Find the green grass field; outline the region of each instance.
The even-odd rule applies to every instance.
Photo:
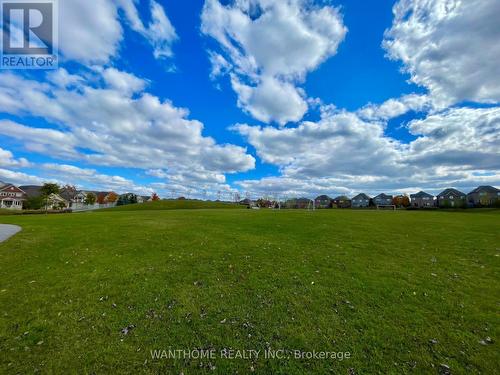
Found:
[[[500,211],[440,212],[387,212],[340,210],[308,211],[234,210],[150,210],[145,206],[140,210],[120,209],[69,215],[1,216],[0,222],[22,225],[23,231],[0,246],[0,373],[108,373],[237,374],[254,373],[267,374],[405,374],[438,374],[441,363],[449,366],[452,374],[499,374],[500,306]],[[287,355],[280,359],[244,359],[151,359],[150,350],[186,349],[293,350],[310,351],[351,352],[350,359],[296,359]]]

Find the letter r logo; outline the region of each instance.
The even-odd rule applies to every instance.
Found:
[[[54,33],[53,4],[49,2],[30,2],[2,1],[3,48],[3,54],[22,55],[53,55]]]

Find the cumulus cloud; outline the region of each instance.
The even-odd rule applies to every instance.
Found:
[[[316,177],[328,177],[336,174],[363,175],[391,175],[397,172],[397,166],[403,146],[398,142],[383,135],[384,129],[381,124],[364,122],[352,113],[341,111],[318,122],[304,122],[294,128],[277,129],[273,127],[259,127],[244,125],[238,125],[233,128],[245,137],[251,145],[255,147],[259,156],[266,162],[280,166],[285,175],[305,178]]]
[[[103,71],[102,75],[104,80],[110,88],[114,89],[120,92],[122,92],[126,95],[130,95],[134,93],[142,92],[146,85],[146,82],[132,74],[125,72],[120,71],[114,68],[108,68]]]
[[[65,60],[75,60],[83,64],[105,64],[118,54],[120,45],[123,38],[123,29],[120,18],[120,10],[123,10],[132,29],[142,35],[149,42],[153,49],[156,58],[172,57],[172,45],[178,38],[174,28],[165,13],[163,7],[153,0],[150,1],[151,22],[148,26],[144,25],[140,18],[134,0],[94,0],[90,1],[72,0],[59,1],[59,10],[60,50]]]
[[[392,27],[386,31],[383,45],[391,59],[402,61],[404,68],[411,76],[411,81],[428,89],[436,105],[443,108],[451,104],[463,101],[471,101],[485,103],[500,103],[500,43],[500,29],[498,25],[498,14],[500,14],[500,3],[496,0],[438,0],[434,1],[422,0],[401,0],[393,7],[394,19]]]
[[[244,171],[254,168],[255,160],[244,148],[228,144],[217,144],[214,139],[203,135],[203,123],[189,119],[188,111],[143,91],[145,83],[133,75],[110,68],[96,74],[97,87],[84,84],[73,87],[64,87],[48,82],[43,84],[9,73],[0,74],[0,111],[14,115],[43,117],[58,128],[42,128],[3,119],[0,125],[0,134],[22,141],[27,149],[56,157],[73,160],[83,160],[91,164],[149,169],[166,169],[181,173],[190,172],[222,174]]]
[[[303,122],[298,127],[281,129],[236,124],[233,129],[243,135],[255,149],[264,162],[279,166],[282,176],[265,178],[260,180],[245,180],[238,183],[243,189],[261,192],[275,191],[295,195],[318,192],[342,193],[347,191],[352,194],[361,189],[374,193],[383,191],[411,191],[424,188],[433,190],[450,186],[470,188],[476,184],[487,183],[496,185],[500,184],[500,107],[488,108],[454,108],[430,115],[424,119],[411,121],[406,127],[417,138],[408,145],[384,135],[384,123],[363,121],[356,114],[343,111],[329,112],[318,122]]]
[[[216,40],[220,44],[222,54],[209,52],[213,66],[211,76],[214,77],[231,71],[233,87],[239,97],[238,104],[255,118],[266,123],[273,121],[283,125],[290,121],[299,121],[308,109],[304,93],[296,87],[305,77],[307,73],[314,70],[324,61],[335,54],[347,31],[337,8],[330,6],[319,6],[305,0],[286,0],[278,2],[267,0],[238,0],[229,5],[223,5],[217,0],[206,0],[202,15],[202,32]]]
[[[283,82],[272,77],[263,77],[259,86],[255,87],[246,85],[240,82],[236,76],[232,75],[231,80],[233,89],[238,95],[238,107],[245,109],[255,118],[267,123],[274,121],[280,124],[284,124],[290,121],[300,121],[307,110],[308,106],[301,91],[291,84],[287,82]]]
[[[386,121],[398,117],[411,111],[422,112],[431,109],[430,98],[425,95],[409,94],[396,99],[390,99],[379,105],[370,103],[357,111],[358,116],[366,120],[377,120]]]
[[[429,116],[422,120],[413,120],[408,126],[409,131],[418,137],[410,146],[408,161],[412,164],[423,168],[427,165],[440,166],[450,166],[460,168],[464,170],[481,170],[500,171],[500,107],[483,109],[463,108],[454,108]]]
[[[172,48],[173,43],[179,39],[174,28],[166,14],[164,9],[160,4],[153,0],[150,0],[150,4],[151,22],[146,27],[140,18],[139,13],[135,5],[133,0],[117,0],[119,4],[126,14],[129,24],[133,30],[144,36],[154,48],[154,54],[156,58],[165,58],[172,57],[173,53]]]
[[[61,185],[70,184],[82,188],[96,190],[114,191],[119,193],[132,192],[139,194],[151,194],[154,190],[150,187],[138,185],[131,180],[117,175],[110,175],[99,173],[95,169],[83,168],[72,165],[64,164],[46,163],[39,166],[39,170],[44,174],[45,178],[58,181]]]
[[[0,148],[0,167],[15,167],[20,168],[27,167],[31,166],[27,159],[23,158],[15,159],[14,156],[11,151]]]
[[[9,170],[8,169],[0,168],[0,181],[17,185],[31,185],[29,184],[38,185],[44,183],[45,180],[37,176],[30,175],[22,172]]]

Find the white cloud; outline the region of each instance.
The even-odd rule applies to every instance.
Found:
[[[467,189],[481,183],[500,185],[500,107],[490,108],[454,108],[430,115],[421,120],[414,120],[408,124],[408,130],[418,138],[407,145],[384,135],[384,122],[365,122],[354,114],[343,111],[335,111],[324,114],[324,118],[318,122],[303,122],[298,127],[281,129],[243,125],[232,127],[246,138],[263,161],[280,167],[281,176],[264,178],[260,180],[248,180],[237,182],[243,189],[259,192],[279,192],[290,195],[308,195],[323,192],[335,194],[345,192],[355,193],[364,190],[370,193],[404,191],[412,191],[424,188],[433,191],[450,186],[461,187]]]
[[[429,110],[431,105],[429,97],[425,95],[409,94],[410,95],[405,95],[397,99],[389,99],[380,105],[376,105],[371,103],[357,111],[358,116],[366,120],[379,120],[386,121],[398,117],[411,111],[420,112]]]
[[[111,88],[129,95],[143,91],[147,83],[143,80],[138,78],[132,74],[120,71],[114,68],[109,68],[104,70],[102,74],[105,81],[109,86]]]
[[[212,77],[231,71],[233,87],[239,96],[239,105],[257,119],[267,123],[274,121],[282,125],[290,121],[299,121],[307,110],[307,102],[296,85],[303,81],[307,73],[314,70],[324,61],[335,54],[347,31],[343,24],[341,15],[336,8],[329,6],[317,6],[306,0],[286,0],[278,2],[269,0],[237,1],[230,5],[224,6],[217,0],[206,0],[202,15],[202,32],[218,41],[224,56],[210,51],[212,65]]]
[[[94,0],[90,1],[72,0],[63,0],[59,2],[60,12],[59,20],[60,50],[65,60],[74,60],[86,65],[97,64],[106,64],[119,53],[120,44],[123,38],[123,29],[118,12],[123,9],[133,30],[141,34],[151,45],[156,58],[172,57],[172,45],[178,38],[174,28],[165,13],[163,7],[153,0],[150,1],[151,23],[146,27],[141,20],[134,0]]]
[[[293,176],[306,178],[315,177],[328,177],[336,174],[357,175],[391,175],[398,173],[397,169],[402,147],[399,143],[383,135],[384,129],[381,124],[364,122],[352,113],[344,112],[339,112],[318,122],[304,122],[294,128],[277,129],[273,127],[254,127],[246,125],[239,125],[233,128],[246,137],[249,143],[256,148],[258,154],[265,162],[279,165],[286,176]]]
[[[154,48],[154,54],[156,58],[168,58],[173,56],[172,47],[173,43],[177,41],[178,37],[174,28],[166,14],[164,9],[160,4],[153,0],[150,0],[151,23],[146,27],[141,20],[137,9],[133,0],[117,0],[126,15],[131,28],[145,37]]]
[[[47,155],[72,160],[82,160],[91,164],[151,169],[168,169],[180,174],[188,172],[223,174],[245,171],[254,168],[255,160],[242,147],[226,144],[217,144],[214,139],[203,135],[203,124],[198,121],[189,119],[187,109],[178,108],[168,101],[164,101],[143,91],[144,83],[133,75],[110,69],[102,71],[104,79],[97,73],[93,80],[98,86],[81,85],[63,88],[59,85],[47,83],[41,84],[10,73],[0,74],[0,111],[21,116],[25,115],[43,117],[49,122],[58,125],[57,129],[40,128],[5,120],[0,123],[0,134],[22,141],[27,149]],[[88,150],[85,154],[81,149]]]
[[[437,114],[431,115],[422,120],[414,120],[407,126],[411,133],[419,137],[410,146],[408,160],[411,164],[423,167],[427,165],[444,166],[450,166],[466,170],[479,170],[500,171],[500,107],[482,109],[464,108],[453,108]]]
[[[68,184],[77,186],[77,188],[92,190],[114,191],[119,193],[132,192],[139,194],[151,194],[154,190],[150,187],[138,185],[131,180],[117,175],[108,175],[100,173],[93,169],[82,168],[72,165],[64,164],[46,163],[39,166],[40,171],[47,178],[58,181],[62,185]]]
[[[308,106],[303,97],[303,93],[293,85],[287,82],[283,82],[272,77],[263,77],[260,85],[256,87],[248,86],[240,82],[236,76],[232,75],[231,81],[233,89],[238,95],[238,106],[243,109],[246,109],[254,118],[267,123],[274,121],[280,124],[284,124],[290,121],[299,121],[307,110]]]
[[[0,148],[0,167],[10,167],[21,168],[30,166],[30,164],[27,159],[23,158],[15,159],[13,155],[10,151]]]
[[[119,21],[117,7],[113,1],[105,0],[82,1],[80,0],[63,0],[59,2],[59,21],[59,27],[60,49],[64,57],[69,60],[76,60],[85,64],[98,62],[103,63],[108,62],[110,58],[116,54],[122,38],[122,28]]]
[[[500,27],[498,27],[498,16],[500,12],[500,2],[496,0],[401,0],[394,7],[394,21],[392,27],[386,32],[383,44],[390,58],[403,61],[404,68],[411,76],[411,81],[428,89],[436,106],[443,108],[451,104],[463,101],[470,101],[486,103],[500,103],[500,42]]]
[[[31,175],[21,172],[0,168],[0,180],[6,183],[17,185],[32,185],[30,184],[36,185],[43,184],[44,180],[36,176]]]

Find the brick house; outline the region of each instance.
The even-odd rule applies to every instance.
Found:
[[[459,191],[453,188],[448,188],[441,192],[437,197],[437,202],[439,207],[444,208],[461,208],[466,207],[467,202],[466,198],[466,194]]]
[[[315,198],[315,207],[318,208],[331,208],[332,206],[332,200],[329,196],[325,195],[321,195]]]
[[[337,208],[350,208],[352,204],[351,200],[349,197],[345,196],[339,196],[335,198],[334,198],[332,202],[333,202],[333,206]]]
[[[467,200],[469,204],[475,207],[490,207],[500,203],[500,190],[492,186],[479,186],[479,187],[470,192],[467,196]]]
[[[435,207],[435,203],[434,196],[425,192],[421,191],[417,193],[410,195],[411,203],[411,207],[420,208],[430,208]]]

